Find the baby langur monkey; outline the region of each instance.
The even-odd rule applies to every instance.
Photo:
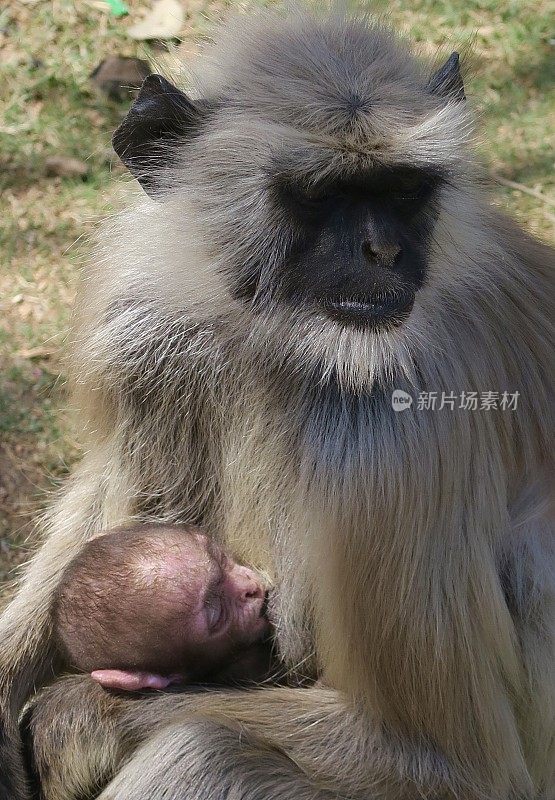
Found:
[[[266,614],[268,587],[257,572],[238,563],[197,526],[147,524],[128,528],[114,529],[88,542],[66,570],[56,594],[53,609],[56,639],[72,668],[91,673],[93,679],[108,688],[131,691],[162,689],[173,683],[209,682],[214,683],[247,683],[267,679],[273,670],[272,627]]]

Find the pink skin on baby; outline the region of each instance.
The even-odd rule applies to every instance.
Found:
[[[153,619],[147,621],[159,635],[160,629],[198,664],[209,667],[225,662],[226,657],[239,648],[245,648],[263,639],[269,633],[270,625],[263,612],[266,589],[259,575],[247,567],[238,564],[202,533],[187,537],[171,555],[157,561],[147,558],[141,566],[147,592],[150,579],[153,593],[164,592],[164,609],[186,609],[186,615],[179,617],[173,613],[165,620],[160,618],[159,604],[152,602]],[[91,673],[92,678],[105,687],[127,691],[137,691],[145,689],[163,689],[173,683],[185,683],[189,679],[185,672],[163,675],[152,672],[137,670],[98,669]]]

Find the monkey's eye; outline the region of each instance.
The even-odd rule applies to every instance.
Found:
[[[215,631],[219,628],[223,618],[223,608],[221,600],[218,598],[212,597],[206,606],[206,614],[207,624],[210,631]]]
[[[416,178],[399,186],[394,189],[391,195],[393,200],[400,203],[421,201],[426,198],[431,191],[431,184],[425,180],[420,180]]]
[[[402,205],[426,201],[431,196],[436,181],[432,177],[417,171],[407,171],[384,177],[380,185],[381,192],[389,197],[394,203]]]

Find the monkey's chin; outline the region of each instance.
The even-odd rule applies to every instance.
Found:
[[[399,326],[407,319],[413,308],[415,297],[415,292],[409,289],[375,298],[367,297],[335,298],[327,298],[320,303],[321,307],[327,316],[335,321],[360,328],[379,329]]]

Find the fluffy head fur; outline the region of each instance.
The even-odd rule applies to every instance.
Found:
[[[196,92],[203,101],[192,133],[182,137],[182,147],[170,141],[170,166],[157,169],[162,203],[145,200],[107,229],[110,262],[125,267],[125,283],[133,282],[145,296],[163,291],[162,301],[194,315],[239,314],[258,339],[285,325],[288,329],[285,357],[281,333],[277,335],[277,357],[295,368],[317,370],[324,382],[333,374],[346,386],[368,388],[378,376],[389,376],[398,368],[407,378],[412,375],[411,352],[429,344],[426,321],[437,315],[439,296],[447,312],[452,292],[464,305],[466,291],[484,284],[484,275],[474,276],[470,268],[483,244],[475,232],[482,210],[471,191],[473,170],[468,144],[472,131],[471,114],[458,95],[431,85],[432,65],[419,63],[388,31],[363,18],[282,16],[262,11],[224,28],[200,64]],[[376,332],[343,325],[308,303],[282,302],[291,279],[285,268],[312,233],[298,227],[274,196],[278,179],[316,187],[327,181],[367,180],[367,175],[379,174],[407,166],[442,176],[433,200],[433,222],[422,220],[415,227],[415,239],[421,238],[427,264],[425,290],[417,293],[416,305],[406,324]],[[301,269],[311,274],[311,291],[318,292],[318,264],[301,262]],[[370,291],[352,280],[337,284],[338,293]],[[463,272],[456,267],[463,257],[467,266]],[[341,253],[332,256],[341,267]]]

